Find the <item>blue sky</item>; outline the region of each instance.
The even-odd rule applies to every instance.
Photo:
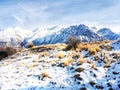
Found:
[[[119,29],[120,21],[120,0],[0,0],[0,28],[4,29],[10,27],[20,27],[28,29],[34,29],[38,27],[47,26],[57,26],[55,25],[64,26],[78,24],[85,24],[93,26],[96,25],[99,27],[100,26],[107,26],[116,27],[116,25]]]

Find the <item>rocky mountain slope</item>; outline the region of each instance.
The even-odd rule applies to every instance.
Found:
[[[119,37],[120,39],[120,35],[113,32],[109,29],[107,28],[103,28],[101,29],[97,32],[96,33],[97,29],[98,28],[94,27],[90,28],[87,26],[83,24],[79,24],[81,25],[74,25],[64,28],[56,27],[58,26],[47,28],[38,28],[32,31],[29,31],[23,30],[19,28],[12,29],[0,30],[0,46],[6,46],[4,45],[13,46],[19,47],[20,46],[25,46],[29,44],[33,44],[32,43],[35,45],[49,44],[62,43],[66,42],[69,36],[75,36],[81,40],[85,42],[88,41],[97,41],[105,39],[112,40],[117,40]]]
[[[68,37],[72,35],[73,36],[75,36],[79,38],[83,41],[91,41],[100,40],[104,39],[90,29],[88,29],[90,28],[82,24],[80,25],[72,26],[66,27],[68,28],[63,28],[57,31],[57,33],[54,29],[53,31],[55,32],[51,33],[50,31],[48,32],[47,30],[46,34],[41,37],[42,36],[37,37],[35,35],[34,33],[33,35],[24,39],[24,41],[20,44],[23,46],[24,46],[30,41],[32,41],[35,45],[48,44],[62,43],[66,42]],[[40,33],[41,35],[41,32],[42,30],[37,33]],[[32,39],[34,38],[32,36],[33,36],[37,38]]]
[[[111,31],[111,30],[107,28],[103,28],[97,31],[98,35],[99,34],[104,38],[110,40],[118,40],[116,39],[120,38],[119,34],[117,34]]]
[[[120,88],[120,49],[115,50],[117,49],[107,48],[113,43],[104,41],[102,42],[80,43],[76,49],[76,50],[72,49],[68,51],[68,45],[64,44],[52,44],[39,46],[35,46],[31,48],[24,49],[21,51],[0,61],[0,89],[3,90],[119,90]]]

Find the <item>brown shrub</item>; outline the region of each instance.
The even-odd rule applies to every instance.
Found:
[[[29,43],[24,47],[29,48],[33,48],[31,47],[36,46],[32,43]]]
[[[75,50],[78,46],[81,41],[80,39],[74,36],[69,36],[67,42],[69,45],[68,46],[71,47],[69,46],[73,47],[71,48]],[[68,48],[68,47],[67,47],[67,48]]]
[[[1,47],[0,48],[0,59],[4,58],[17,52],[17,50],[11,47],[3,47],[5,48]]]

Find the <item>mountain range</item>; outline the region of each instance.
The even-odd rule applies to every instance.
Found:
[[[49,28],[36,28],[35,30],[31,31],[19,29],[12,30],[10,29],[4,30],[0,30],[0,42],[7,42],[8,45],[15,46],[23,46],[21,47],[28,45],[26,44],[33,43],[34,45],[51,44],[59,43],[63,43],[67,42],[69,36],[74,36],[78,38],[82,41],[85,42],[96,41],[105,39],[112,40],[118,40],[116,39],[120,38],[120,34],[115,33],[111,30],[107,28],[102,28],[98,30],[97,29],[96,27],[89,28],[89,27],[83,24],[79,24],[81,25],[72,25],[65,28],[61,28],[56,26]]]

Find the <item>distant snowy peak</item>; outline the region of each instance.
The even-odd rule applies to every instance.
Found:
[[[44,37],[52,34],[55,33],[59,32],[61,29],[60,27],[54,26],[55,27],[43,28],[45,27],[36,28],[36,29],[32,31],[32,33],[25,37],[22,43],[21,42],[21,46],[25,46],[27,43],[31,43],[35,40],[39,38],[43,38]]]
[[[19,29],[21,28],[17,28],[13,29],[9,28],[10,29],[2,30],[0,32],[0,43],[6,42],[5,43],[7,44],[5,45],[14,46],[20,46],[20,44],[24,39],[28,34],[29,36],[30,31]],[[0,46],[1,46],[1,45],[0,44]]]
[[[32,42],[36,45],[47,44],[62,43],[66,42],[67,39],[70,35],[78,37],[82,39],[82,41],[89,41],[102,40],[102,37],[101,37],[90,29],[86,25],[82,24],[78,25],[73,26],[75,25],[73,25],[66,28],[59,28],[57,27],[56,29],[56,27],[44,29],[39,29],[34,32],[31,36],[29,36],[26,38],[24,40],[21,44],[23,46],[25,46],[27,43]]]
[[[103,28],[99,30],[98,31],[97,33],[101,35],[103,37],[110,40],[116,40],[120,37],[119,34],[117,34],[111,31],[111,30],[107,28]]]

